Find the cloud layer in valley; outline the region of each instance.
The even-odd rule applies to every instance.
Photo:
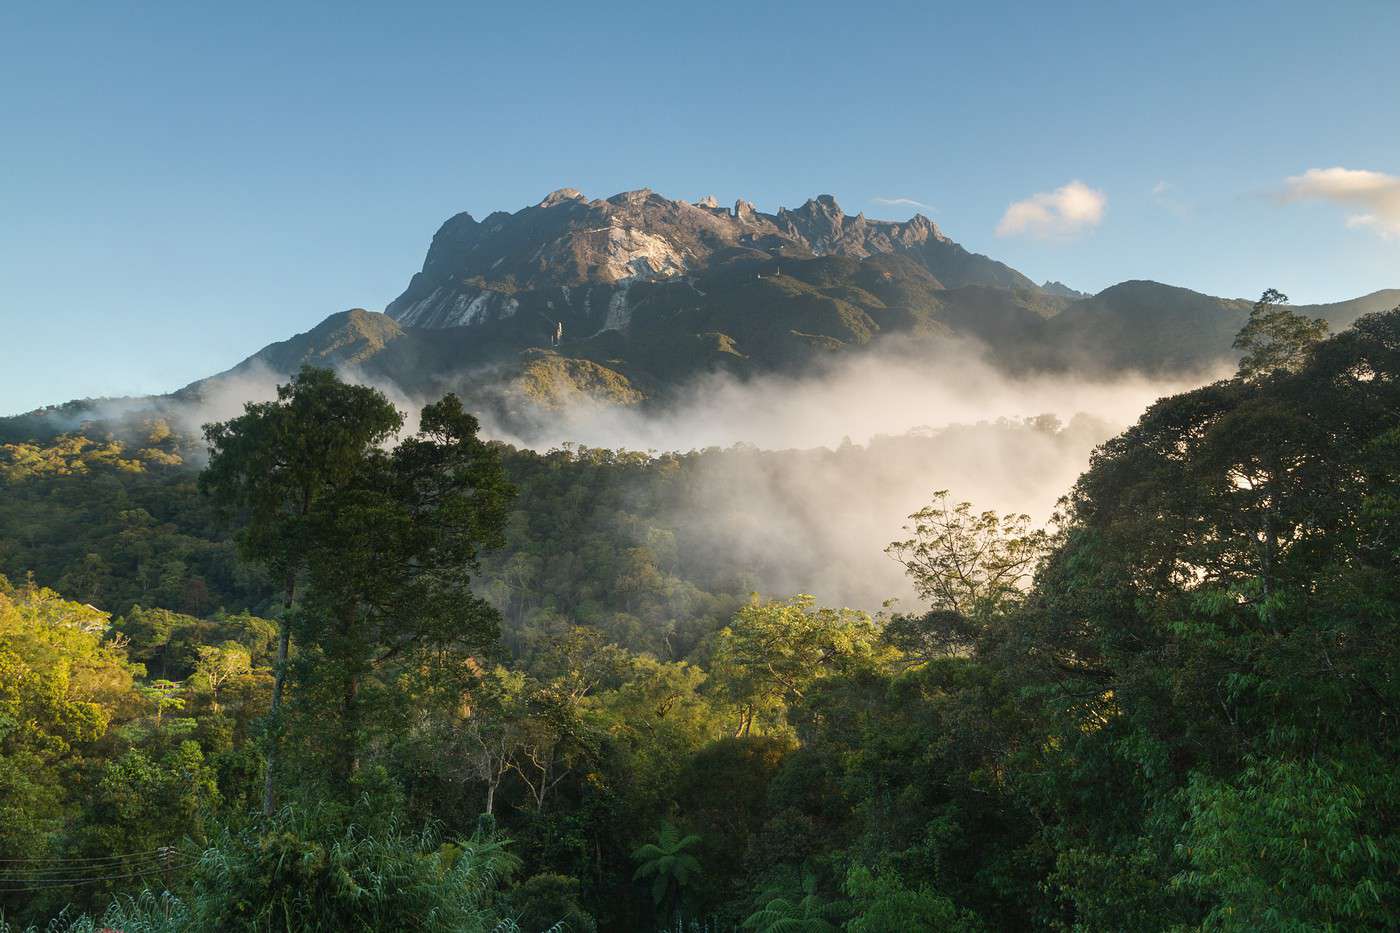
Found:
[[[997,235],[1001,237],[1023,235],[1046,237],[1073,235],[1101,224],[1106,209],[1107,197],[1104,192],[1090,187],[1079,180],[1074,180],[1050,192],[1037,193],[1026,199],[1014,202],[1007,208],[996,229]]]
[[[687,539],[686,560],[696,564],[715,554],[752,569],[753,585],[767,596],[809,592],[830,603],[876,609],[891,596],[913,609],[913,594],[900,566],[883,553],[886,545],[898,537],[908,515],[929,502],[934,491],[944,489],[982,509],[1027,513],[1043,524],[1087,464],[1093,448],[1135,421],[1154,400],[1223,375],[1208,372],[1159,381],[1135,375],[1091,378],[1060,375],[1009,376],[986,363],[972,344],[950,343],[933,352],[892,347],[842,359],[798,377],[766,377],[743,382],[723,376],[700,380],[663,412],[579,404],[559,412],[523,437],[492,424],[486,430],[518,444],[545,450],[571,441],[594,447],[657,451],[719,449],[702,456],[698,476],[667,518]]]
[[[933,345],[892,343],[810,366],[800,375],[740,379],[718,375],[697,380],[664,407],[621,407],[591,403],[583,395],[562,409],[541,413],[529,427],[492,420],[490,406],[468,397],[467,405],[482,412],[484,435],[543,451],[570,444],[637,451],[699,451],[686,485],[660,507],[655,520],[675,530],[681,547],[682,575],[693,580],[736,566],[746,568],[746,584],[769,597],[809,592],[826,602],[875,610],[889,597],[912,609],[916,604],[901,567],[883,553],[908,518],[942,488],[982,509],[1027,513],[1043,524],[1086,465],[1095,446],[1132,424],[1155,399],[1208,381],[1219,373],[1196,373],[1165,380],[1133,375],[1008,374],[985,361],[977,344],[949,341]],[[162,405],[162,413],[184,432],[197,434],[201,424],[237,415],[245,401],[273,398],[279,377],[267,369],[253,369],[207,385],[201,401]],[[416,430],[422,402],[391,385],[377,385],[407,415],[405,430]],[[345,379],[365,381],[361,372],[343,370]]]

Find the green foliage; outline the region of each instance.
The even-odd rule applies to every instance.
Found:
[[[782,730],[784,706],[798,701],[814,681],[872,659],[877,651],[876,628],[867,613],[848,609],[839,610],[817,607],[812,596],[801,595],[785,602],[760,602],[756,599],[738,613],[731,624],[718,634],[713,661],[716,685],[739,710],[735,735],[748,735],[757,723],[764,728]]]
[[[244,612],[229,614],[220,612],[204,619],[159,608],[145,609],[138,604],[113,622],[113,632],[125,641],[128,655],[143,664],[148,675],[183,680],[193,675],[204,661],[206,654],[217,645],[225,652],[240,652],[247,656],[249,665],[270,663],[276,638],[276,623]]]
[[[891,544],[886,551],[906,567],[918,593],[932,608],[979,620],[1006,611],[1019,603],[1025,585],[1049,546],[1046,533],[1031,527],[1030,517],[1024,514],[999,515],[989,510],[975,515],[968,501],[949,506],[949,492],[942,490],[934,493],[934,503],[909,516],[914,524],[903,529],[912,536]]]
[[[140,440],[106,436],[101,442],[85,435],[62,435],[45,444],[0,445],[0,485],[0,571],[18,579],[30,570],[45,584],[59,587],[67,596],[123,615],[135,604],[166,607],[201,615],[222,605],[256,606],[266,595],[265,582],[258,574],[236,564],[233,543],[224,538],[210,506],[196,495],[194,472],[182,456],[134,446]],[[174,437],[165,443],[176,449]]]
[[[406,832],[391,821],[371,831],[330,811],[283,809],[267,824],[224,834],[202,855],[192,883],[189,907],[195,926],[202,929],[262,931],[293,929],[306,931],[360,929],[485,931],[495,929],[502,916],[494,904],[497,889],[519,866],[502,841],[486,838],[443,840],[436,831]]]
[[[188,870],[187,894],[180,897],[146,891],[135,897],[119,898],[98,917],[64,912],[47,929],[67,933],[95,933],[109,929],[145,933],[185,930],[270,931],[413,930],[465,933],[503,933],[519,929],[500,903],[499,888],[519,866],[502,841],[486,838],[446,841],[430,830],[409,834],[390,822],[374,834],[325,810],[282,810],[265,825],[223,833]],[[0,919],[0,931],[16,930]]]
[[[1243,352],[1238,374],[1244,378],[1253,378],[1279,371],[1295,372],[1302,368],[1312,347],[1327,336],[1329,323],[1321,318],[1309,319],[1285,307],[1288,297],[1275,289],[1268,289],[1254,305],[1247,322],[1235,337],[1234,348]]]
[[[812,872],[803,872],[798,891],[790,891],[784,886],[771,887],[760,893],[756,899],[760,906],[744,920],[742,927],[761,933],[835,933],[839,928],[833,921],[841,917],[845,905],[829,903],[818,895],[818,877]]]
[[[858,866],[851,869],[846,879],[845,890],[851,901],[855,917],[844,928],[852,933],[899,933],[910,930],[936,930],[951,933],[972,933],[982,928],[970,915],[958,909],[951,901],[926,887],[908,888],[897,877],[887,872],[875,873]]]
[[[132,676],[120,653],[102,641],[108,618],[90,607],[62,600],[53,592],[29,586],[15,590],[0,576],[0,859],[38,858],[45,855],[73,815],[75,780],[95,743],[105,735],[113,717],[115,703],[132,689]]]
[[[227,422],[207,425],[204,434],[210,450],[208,463],[200,475],[199,485],[226,514],[246,513],[246,519],[238,536],[240,548],[250,560],[264,564],[277,579],[296,572],[306,543],[307,523],[320,499],[351,481],[366,455],[402,427],[402,417],[377,390],[342,383],[331,371],[306,367],[287,385],[279,386],[276,401],[246,404],[244,414]]]
[[[252,677],[253,671],[251,654],[245,646],[234,641],[228,641],[220,645],[200,645],[197,649],[198,660],[191,680],[198,689],[210,695],[214,713],[220,712],[218,697],[221,689],[247,681]]]
[[[1394,768],[1371,749],[1358,749],[1346,758],[1296,761],[1253,758],[1228,782],[1195,775],[1186,792],[1190,816],[1177,849],[1188,867],[1173,882],[1213,904],[1205,919],[1205,928],[1226,930],[1309,929],[1329,926],[1382,927],[1394,919],[1391,909],[1400,899],[1400,839],[1388,825],[1386,811],[1400,796],[1400,780]]]
[[[451,395],[423,409],[421,430],[389,451],[366,451],[338,488],[327,490],[300,522],[298,553],[306,568],[306,593],[295,614],[295,631],[302,653],[296,676],[299,728],[322,732],[329,723],[338,729],[339,740],[320,762],[343,787],[355,774],[377,729],[391,727],[369,717],[380,709],[370,693],[392,690],[392,678],[408,669],[417,677],[468,675],[471,656],[485,650],[496,638],[498,613],[470,589],[480,549],[500,544],[507,506],[513,494],[495,451],[477,437],[478,424]]]
[[[137,895],[118,897],[98,915],[82,914],[66,909],[43,927],[43,933],[110,933],[115,930],[124,933],[183,933],[191,929],[191,917],[187,904],[168,892],[158,895],[148,890]],[[22,928],[10,924],[0,915],[0,933],[40,933],[41,927],[30,925]]]
[[[563,357],[549,351],[535,350],[523,354],[519,375],[511,382],[510,391],[518,394],[531,405],[546,411],[559,411],[576,404],[636,405],[645,397],[630,385],[625,377],[611,369],[588,360]]]
[[[581,886],[577,879],[557,874],[545,873],[532,876],[510,892],[509,905],[515,921],[523,930],[538,931],[557,929],[562,933],[594,933],[597,929],[596,921],[579,905]]]
[[[82,851],[94,857],[120,851],[149,851],[187,838],[200,842],[207,838],[209,822],[221,801],[215,774],[205,759],[201,745],[192,739],[151,742],[150,747],[128,749],[119,757],[106,763],[85,805],[85,814],[77,829]]]
[[[0,448],[0,476],[12,484],[39,478],[85,475],[104,469],[133,473],[141,473],[145,466],[142,458],[126,456],[127,446],[114,438],[101,442],[80,434],[60,436],[54,443],[42,447],[33,443],[7,444]]]
[[[21,917],[51,912],[68,900],[85,903],[103,899],[109,893],[141,882],[141,873],[128,870],[111,853],[147,853],[191,839],[203,839],[222,802],[216,757],[236,754],[233,738],[171,713],[203,713],[190,707],[184,687],[168,679],[138,680],[141,666],[126,659],[126,639],[111,629],[106,614],[30,585],[16,589],[0,581],[0,797],[0,898],[0,909],[17,908]],[[83,882],[72,891],[57,883],[76,879]]]
[[[701,871],[700,861],[688,851],[700,843],[700,836],[693,834],[683,835],[680,829],[668,822],[661,825],[654,842],[643,844],[632,853],[633,860],[638,863],[633,876],[634,880],[649,880],[652,899],[658,910],[678,902],[686,889]]]
[[[252,556],[291,575],[295,598],[281,619],[296,636],[283,753],[287,808],[258,822],[276,624],[250,615],[133,599],[119,618],[37,587],[0,585],[0,860],[0,903],[9,923],[40,922],[65,910],[55,929],[93,930],[98,914],[123,929],[511,929],[512,917],[529,928],[676,929],[1387,929],[1398,925],[1400,702],[1400,312],[1370,317],[1266,370],[1158,401],[1135,426],[1103,446],[1064,502],[1055,536],[938,494],[895,546],[928,604],[926,613],[877,619],[805,598],[742,601],[735,566],[686,570],[698,539],[668,517],[708,456],[658,457],[573,449],[540,455],[487,445],[454,398],[427,409],[421,432],[391,448],[368,444],[327,474],[304,514],[273,508]],[[80,489],[189,496],[154,483],[170,467],[90,445],[24,453],[0,503],[0,523],[31,511],[34,488],[62,501]],[[126,580],[146,563],[85,544],[56,566],[80,585],[176,593],[175,587]],[[162,877],[98,878],[84,868],[134,847],[180,854]],[[770,287],[799,302],[828,287],[859,304],[866,296],[821,280]],[[14,538],[46,554],[60,531]],[[46,870],[64,872],[62,886],[35,889]],[[152,524],[128,515],[119,536]],[[497,608],[505,619],[503,644],[493,644]],[[256,501],[228,498],[249,519]]]

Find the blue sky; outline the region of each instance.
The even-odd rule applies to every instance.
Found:
[[[0,413],[83,396],[166,391],[218,370],[345,307],[381,308],[404,287],[438,225],[456,211],[516,210],[565,185],[599,198],[645,185],[671,197],[747,198],[766,211],[832,192],[848,212],[903,219],[916,201],[954,239],[1027,272],[1092,291],[1127,278],[1153,278],[1215,294],[1250,297],[1273,285],[1300,301],[1343,299],[1400,282],[1400,72],[1393,65],[1400,5],[1384,0],[1329,3],[779,3],[631,4],[79,3],[14,1],[0,6]]]

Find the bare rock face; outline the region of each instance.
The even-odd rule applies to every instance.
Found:
[[[539,203],[538,207],[546,207],[572,200],[583,201],[587,199],[577,189],[565,187],[555,190]]]
[[[1063,283],[1057,280],[1048,280],[1040,285],[1041,290],[1049,294],[1074,299],[1078,299],[1092,297],[1089,293],[1084,292],[1074,289]]]
[[[925,244],[952,244],[931,221],[921,215],[903,223],[846,216],[832,196],[822,195],[795,209],[766,215],[741,198],[729,212],[710,196],[694,204],[665,198],[645,188],[591,201],[574,188],[560,188],[535,205],[513,213],[495,212],[479,222],[466,212],[450,218],[434,236],[423,268],[385,312],[403,325],[418,327],[470,326],[508,319],[527,306],[543,305],[545,317],[555,297],[540,299],[541,292],[555,293],[577,315],[574,297],[587,298],[598,329],[625,327],[616,299],[633,283],[663,281],[702,272],[737,255],[809,258],[819,256],[867,257],[874,254],[913,250]]]

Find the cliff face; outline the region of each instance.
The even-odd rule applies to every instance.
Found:
[[[422,269],[385,312],[406,327],[456,327],[491,323],[524,314],[595,330],[617,329],[626,326],[630,284],[688,278],[729,265],[752,265],[825,256],[860,258],[895,252],[908,252],[940,279],[948,277],[954,285],[982,284],[1035,289],[1034,284],[1011,268],[961,249],[922,214],[902,223],[846,215],[830,194],[811,199],[798,208],[766,215],[740,199],[732,209],[719,207],[712,197],[695,203],[664,198],[645,188],[590,202],[575,189],[559,189],[535,205],[511,214],[498,211],[479,221],[464,212],[449,219],[434,236]]]

